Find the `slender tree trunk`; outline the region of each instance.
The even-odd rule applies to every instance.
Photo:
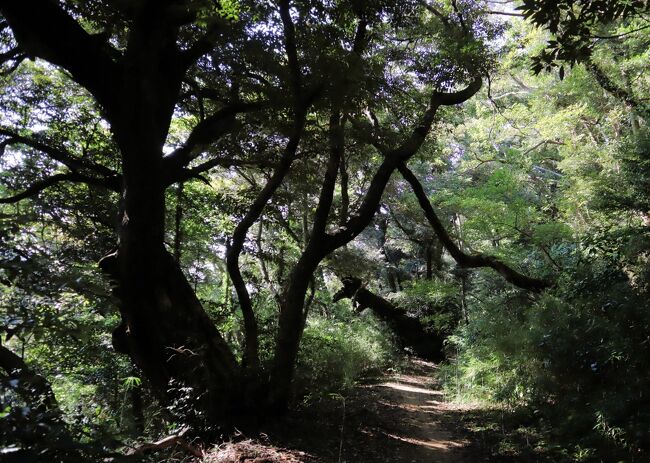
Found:
[[[339,225],[344,225],[348,219],[350,203],[349,192],[349,175],[347,171],[346,158],[344,153],[342,153],[341,160],[339,167],[340,184],[341,194],[341,199],[339,211]]]
[[[184,186],[184,182],[179,182],[176,191],[176,202],[174,222],[175,227],[174,234],[174,246],[173,244],[174,259],[180,264],[182,249],[182,243],[183,239],[182,232],[183,206]]]
[[[308,249],[293,268],[289,278],[289,284],[283,294],[280,308],[278,332],[276,340],[274,364],[271,371],[268,404],[270,411],[280,413],[286,410],[290,397],[291,388],[299,346],[305,322],[304,312],[305,298],[309,285],[310,280],[320,261],[313,251]]]
[[[426,280],[433,280],[433,246],[431,241],[427,241],[425,245],[426,265]]]
[[[460,279],[460,283],[461,283],[460,287],[461,305],[461,314],[465,324],[469,324],[469,318],[467,304],[467,273],[465,270],[461,270]]]

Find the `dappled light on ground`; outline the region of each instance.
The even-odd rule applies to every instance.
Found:
[[[411,392],[420,394],[433,395],[442,395],[441,391],[434,391],[427,389],[414,387],[407,384],[402,383],[390,382],[386,382],[388,383],[383,383],[379,386],[391,388],[400,391]]]
[[[465,446],[462,442],[455,442],[447,440],[430,440],[428,441],[416,439],[408,437],[399,436],[391,434],[386,434],[387,437],[411,444],[425,447],[437,450],[441,450],[446,451],[452,448],[457,448]]]
[[[436,364],[410,359],[400,374],[389,374],[377,383],[357,386],[345,399],[345,413],[343,399],[326,398],[289,417],[282,430],[269,430],[269,437],[283,447],[304,451],[308,462],[354,462],[455,463],[477,461],[468,449],[468,442],[461,437],[455,428],[453,416],[459,411],[455,405],[446,402],[433,377],[436,368]]]

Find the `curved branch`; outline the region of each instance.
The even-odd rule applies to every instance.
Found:
[[[62,414],[57,401],[48,381],[42,376],[31,370],[21,357],[17,355],[0,343],[0,369],[4,370],[10,378],[18,380],[18,387],[16,387],[16,391],[30,406],[34,406],[37,413],[47,414],[53,421],[62,421]]]
[[[331,208],[333,202],[334,192],[339,167],[344,150],[344,130],[342,118],[340,113],[335,111],[331,114],[329,124],[329,149],[330,153],[314,217],[314,221],[311,235],[309,239],[309,243],[315,242],[325,235],[327,221]]]
[[[289,79],[289,84],[294,97],[293,108],[293,125],[292,132],[281,158],[271,177],[256,198],[243,219],[239,222],[227,247],[226,256],[226,265],[237,294],[245,325],[245,349],[243,363],[253,369],[257,368],[259,362],[258,335],[257,323],[248,291],[239,267],[239,257],[242,251],[247,232],[250,228],[260,217],[267,203],[281,185],[295,159],[305,126],[308,107],[316,96],[318,89],[314,90],[303,102],[302,95],[302,76],[298,59],[294,24],[291,18],[289,0],[279,0],[279,8],[284,30],[284,45],[288,57]]]
[[[265,106],[266,102],[242,103],[233,104],[221,109],[197,124],[194,128],[185,142],[182,146],[163,158],[168,178],[176,176],[182,168],[188,165],[196,156],[197,151],[209,144],[213,143],[227,133],[231,131],[235,123],[235,116],[240,113],[253,111],[261,109]]]
[[[440,106],[447,106],[460,104],[468,100],[478,92],[482,86],[482,79],[480,76],[476,76],[472,81],[465,89],[455,92],[434,92],[432,97]]]
[[[306,121],[306,109],[296,113],[293,132],[283,152],[280,162],[275,169],[271,177],[256,198],[244,217],[237,225],[227,246],[226,257],[226,266],[238,296],[239,303],[244,319],[246,339],[244,358],[244,364],[255,369],[259,362],[257,323],[252,307],[252,303],[244,280],[239,267],[239,257],[242,251],[247,232],[250,228],[260,217],[267,203],[281,185],[295,159]]]
[[[113,191],[119,191],[119,183],[116,179],[100,179],[86,176],[76,173],[60,173],[36,182],[22,192],[10,197],[0,198],[0,204],[10,204],[18,202],[24,199],[36,196],[43,191],[48,188],[59,183],[64,182],[84,183],[86,184],[104,187]]]
[[[369,187],[358,210],[346,223],[342,230],[332,235],[328,235],[322,246],[323,252],[328,253],[349,242],[357,236],[370,223],[381,200],[385,187],[394,171],[398,168],[399,164],[407,161],[420,149],[432,127],[434,119],[438,109],[441,105],[449,105],[462,103],[470,98],[481,88],[482,80],[478,76],[468,87],[458,92],[448,93],[434,92],[431,97],[429,106],[423,115],[421,122],[414,128],[410,136],[398,147],[392,150],[388,150],[380,145],[376,145],[385,157],[372,179]]]
[[[18,47],[14,47],[3,53],[0,53],[0,65],[1,65],[8,61],[16,59],[20,56],[21,52],[20,48]]]
[[[602,40],[612,40],[628,36],[647,29],[650,28],[650,25],[646,25],[636,29],[623,33],[612,35],[602,36],[604,35],[593,35],[594,38]]]
[[[6,76],[10,74],[17,69],[20,64],[28,57],[19,47],[15,47],[4,53],[0,53],[0,76]],[[2,69],[2,66],[9,62],[13,62],[6,69]]]
[[[200,58],[215,48],[215,39],[218,34],[223,32],[228,28],[227,20],[220,18],[212,18],[213,23],[209,25],[207,29],[203,35],[197,39],[195,43],[186,50],[181,53],[181,58],[182,66],[186,69],[190,67]]]
[[[361,312],[367,308],[387,324],[399,341],[402,346],[413,349],[417,355],[424,359],[438,361],[443,358],[443,336],[439,333],[429,332],[418,318],[410,317],[402,310],[389,301],[365,288],[361,280],[354,277],[340,278],[343,286],[332,298],[333,303],[346,298],[350,299],[357,312]]]
[[[193,179],[202,179],[201,174],[205,173],[213,168],[218,166],[226,168],[245,166],[250,166],[262,168],[270,168],[277,167],[277,163],[267,159],[246,159],[224,158],[216,158],[210,159],[192,168],[184,168],[177,172],[176,175],[167,179],[166,185],[170,185],[177,182]]]
[[[14,72],[27,57],[27,55],[25,54],[21,54],[13,60],[13,63],[5,69],[0,70],[0,76],[7,76]]]
[[[601,68],[591,61],[585,63],[586,68],[591,72],[599,85],[605,90],[611,94],[616,98],[622,101],[641,114],[645,118],[649,117],[650,113],[650,108],[640,102],[628,91],[617,84],[609,78]]]
[[[521,288],[536,292],[540,292],[552,286],[551,282],[524,275],[513,269],[495,257],[478,254],[465,254],[454,242],[437,216],[421,184],[411,170],[404,164],[400,164],[399,170],[403,177],[411,186],[426,217],[441,243],[454,259],[460,267],[469,268],[483,268],[488,267],[494,269],[500,274],[509,282]]]
[[[425,9],[426,9],[435,16],[442,22],[445,27],[450,27],[451,24],[448,17],[446,16],[440,11],[436,8],[425,1],[424,0],[420,2]]]

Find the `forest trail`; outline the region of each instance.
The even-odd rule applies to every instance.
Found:
[[[268,436],[272,443],[290,449],[296,461],[315,463],[391,462],[402,463],[457,463],[480,460],[467,448],[469,444],[455,428],[456,417],[463,412],[462,407],[446,402],[439,386],[434,379],[435,364],[416,359],[409,359],[399,373],[388,373],[373,383],[356,386],[345,398],[333,396],[293,412],[279,428],[269,429]]]
[[[413,462],[454,463],[466,461],[467,454],[464,450],[467,444],[450,426],[445,418],[450,412],[457,411],[457,407],[445,401],[442,392],[434,379],[435,365],[421,360],[410,359],[404,372],[387,376],[383,382],[363,387],[369,396],[366,412],[369,416],[358,415],[365,418],[356,423],[358,430],[368,438],[357,443],[358,447],[349,449],[347,461],[388,461],[409,463]],[[367,455],[370,459],[361,459],[366,456],[368,450],[375,455]]]

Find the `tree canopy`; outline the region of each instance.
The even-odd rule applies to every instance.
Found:
[[[455,378],[457,390],[525,405],[566,400],[582,427],[602,430],[619,451],[645,456],[648,438],[636,434],[649,422],[642,390],[650,381],[642,365],[648,357],[647,257],[648,195],[648,3],[643,1],[509,2],[439,0],[306,1],[108,0],[0,0],[0,376],[7,404],[2,442],[28,452],[40,446],[55,454],[96,452],[80,443],[99,441],[104,452],[108,436],[154,434],[173,423],[209,440],[249,419],[276,416],[309,391],[342,388],[365,370],[390,364],[398,345],[434,359],[445,358],[462,373]],[[626,405],[613,406],[616,390]]]

